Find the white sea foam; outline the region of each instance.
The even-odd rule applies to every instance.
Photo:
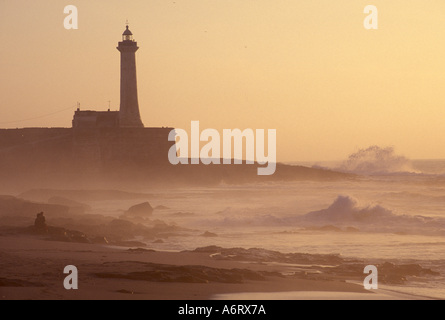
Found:
[[[290,226],[300,228],[331,226],[341,228],[337,231],[345,231],[350,227],[354,227],[361,231],[370,232],[417,234],[445,235],[445,218],[437,217],[431,217],[420,215],[409,215],[396,213],[392,210],[379,205],[360,205],[358,200],[349,196],[340,195],[327,207],[322,209],[309,212],[303,215],[289,214],[289,209],[281,209],[274,207],[265,208],[237,209],[231,207],[219,212],[213,220],[207,217],[200,223],[220,227],[239,227],[237,228],[268,226]],[[325,228],[326,231],[332,231],[336,228]]]
[[[387,147],[383,148],[378,146],[371,146],[366,149],[361,149],[350,155],[348,159],[344,161],[338,169],[341,171],[369,175],[375,175],[397,173],[420,173],[420,171],[415,170],[411,161],[407,158],[403,156],[395,154],[394,147]]]
[[[336,200],[327,208],[305,214],[301,222],[321,224],[333,224],[337,226],[351,226],[358,227],[361,231],[384,232],[399,232],[415,234],[426,234],[445,235],[445,218],[436,218],[417,215],[396,214],[391,210],[379,205],[372,205],[360,206],[357,200],[348,196],[338,196]]]

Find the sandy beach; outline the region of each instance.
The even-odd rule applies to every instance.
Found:
[[[145,249],[134,249],[111,247],[94,244],[68,243],[44,240],[38,236],[8,235],[2,234],[0,238],[0,295],[2,300],[38,300],[55,299],[74,300],[78,299],[157,300],[244,299],[249,292],[249,299],[282,300],[303,299],[405,299],[410,297],[405,295],[393,295],[386,293],[373,293],[356,284],[348,283],[339,278],[329,277],[322,279],[306,279],[296,276],[282,276],[287,267],[282,265],[271,265],[254,262],[250,263],[235,261],[216,260],[206,253],[196,252],[157,252]],[[193,278],[173,279],[163,280],[160,274],[149,279],[125,279],[122,275],[153,270],[153,274],[169,267],[180,267],[183,271],[192,266],[198,269],[205,268],[209,270],[228,271],[229,277],[222,280],[216,279],[199,283]],[[69,264],[78,267],[79,277],[79,290],[66,290],[63,285],[63,280],[67,275],[63,274],[63,268]],[[254,275],[264,275],[258,280],[254,280],[235,278],[231,279],[229,270],[234,270],[238,275],[250,272]]]

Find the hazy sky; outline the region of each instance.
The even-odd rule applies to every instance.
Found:
[[[127,20],[140,48],[137,54],[138,89],[142,120],[146,126],[170,126],[189,130],[191,120],[199,120],[202,128],[277,129],[277,153],[279,161],[333,160],[346,158],[352,152],[371,145],[394,146],[397,153],[413,158],[445,158],[445,0],[220,0],[94,0],[0,0],[0,127],[70,126],[75,105],[79,100],[82,109],[107,110],[109,99],[113,110],[119,109],[119,53],[116,49]],[[379,30],[367,30],[363,27],[364,7],[370,3],[379,9]],[[65,5],[76,5],[79,11],[79,30],[66,30],[63,25]]]

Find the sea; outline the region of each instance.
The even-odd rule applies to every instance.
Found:
[[[162,243],[147,243],[152,249],[172,251],[193,250],[197,248],[214,245],[226,248],[260,248],[288,253],[338,254],[345,258],[361,259],[371,264],[378,264],[385,261],[402,264],[415,263],[438,272],[441,276],[413,279],[402,285],[379,285],[383,288],[420,297],[445,299],[445,159],[431,160],[411,160],[395,155],[393,149],[377,148],[358,151],[342,162],[290,162],[286,164],[329,169],[355,174],[353,179],[325,181],[302,181],[276,182],[235,185],[222,184],[217,186],[162,190],[150,202],[153,207],[160,206],[164,209],[155,210],[153,218],[183,227],[184,231],[170,236]]]

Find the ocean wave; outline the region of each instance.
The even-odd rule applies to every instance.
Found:
[[[344,172],[366,175],[405,174],[418,174],[423,173],[413,168],[412,161],[403,156],[396,155],[393,147],[387,147],[383,148],[375,145],[365,149],[360,149],[356,152],[350,155],[347,160],[342,163],[336,170]]]
[[[361,207],[356,199],[352,197],[340,195],[328,208],[308,213],[304,216],[302,220],[308,222],[317,222],[343,224],[356,224],[361,226],[382,225],[391,225],[404,226],[409,225],[424,226],[434,221],[434,218],[417,215],[416,216],[400,215],[393,213],[393,211],[379,205],[370,205]]]
[[[419,215],[414,215],[398,214],[389,209],[379,205],[374,205],[360,206],[357,200],[349,196],[344,196],[340,195],[328,208],[310,212],[303,216],[300,223],[305,224],[313,224],[318,225],[331,224],[342,227],[348,226],[357,227],[360,231],[373,232],[386,232],[404,234],[420,234],[445,236],[445,218],[430,217]]]
[[[229,227],[275,227],[279,226],[298,227],[309,230],[330,231],[348,231],[353,230],[365,232],[436,235],[445,236],[445,218],[431,217],[419,215],[409,215],[396,213],[392,210],[379,205],[369,205],[361,206],[356,198],[345,195],[339,195],[327,208],[306,213],[302,215],[289,214],[289,209],[280,208],[279,212],[276,208],[269,213],[265,213],[268,209],[262,207],[261,212],[253,213],[254,209],[247,211],[239,212],[236,210],[228,209],[221,213],[223,217],[213,222],[214,225]],[[288,211],[284,215],[283,211]]]
[[[445,218],[430,217],[419,215],[414,215],[398,214],[389,209],[379,205],[374,205],[360,206],[357,200],[349,196],[344,196],[340,195],[328,208],[310,212],[303,216],[300,223],[305,224],[313,224],[318,225],[331,224],[342,227],[349,226],[355,227],[362,231],[373,232],[386,232],[406,234],[415,234],[438,235],[445,236]]]

